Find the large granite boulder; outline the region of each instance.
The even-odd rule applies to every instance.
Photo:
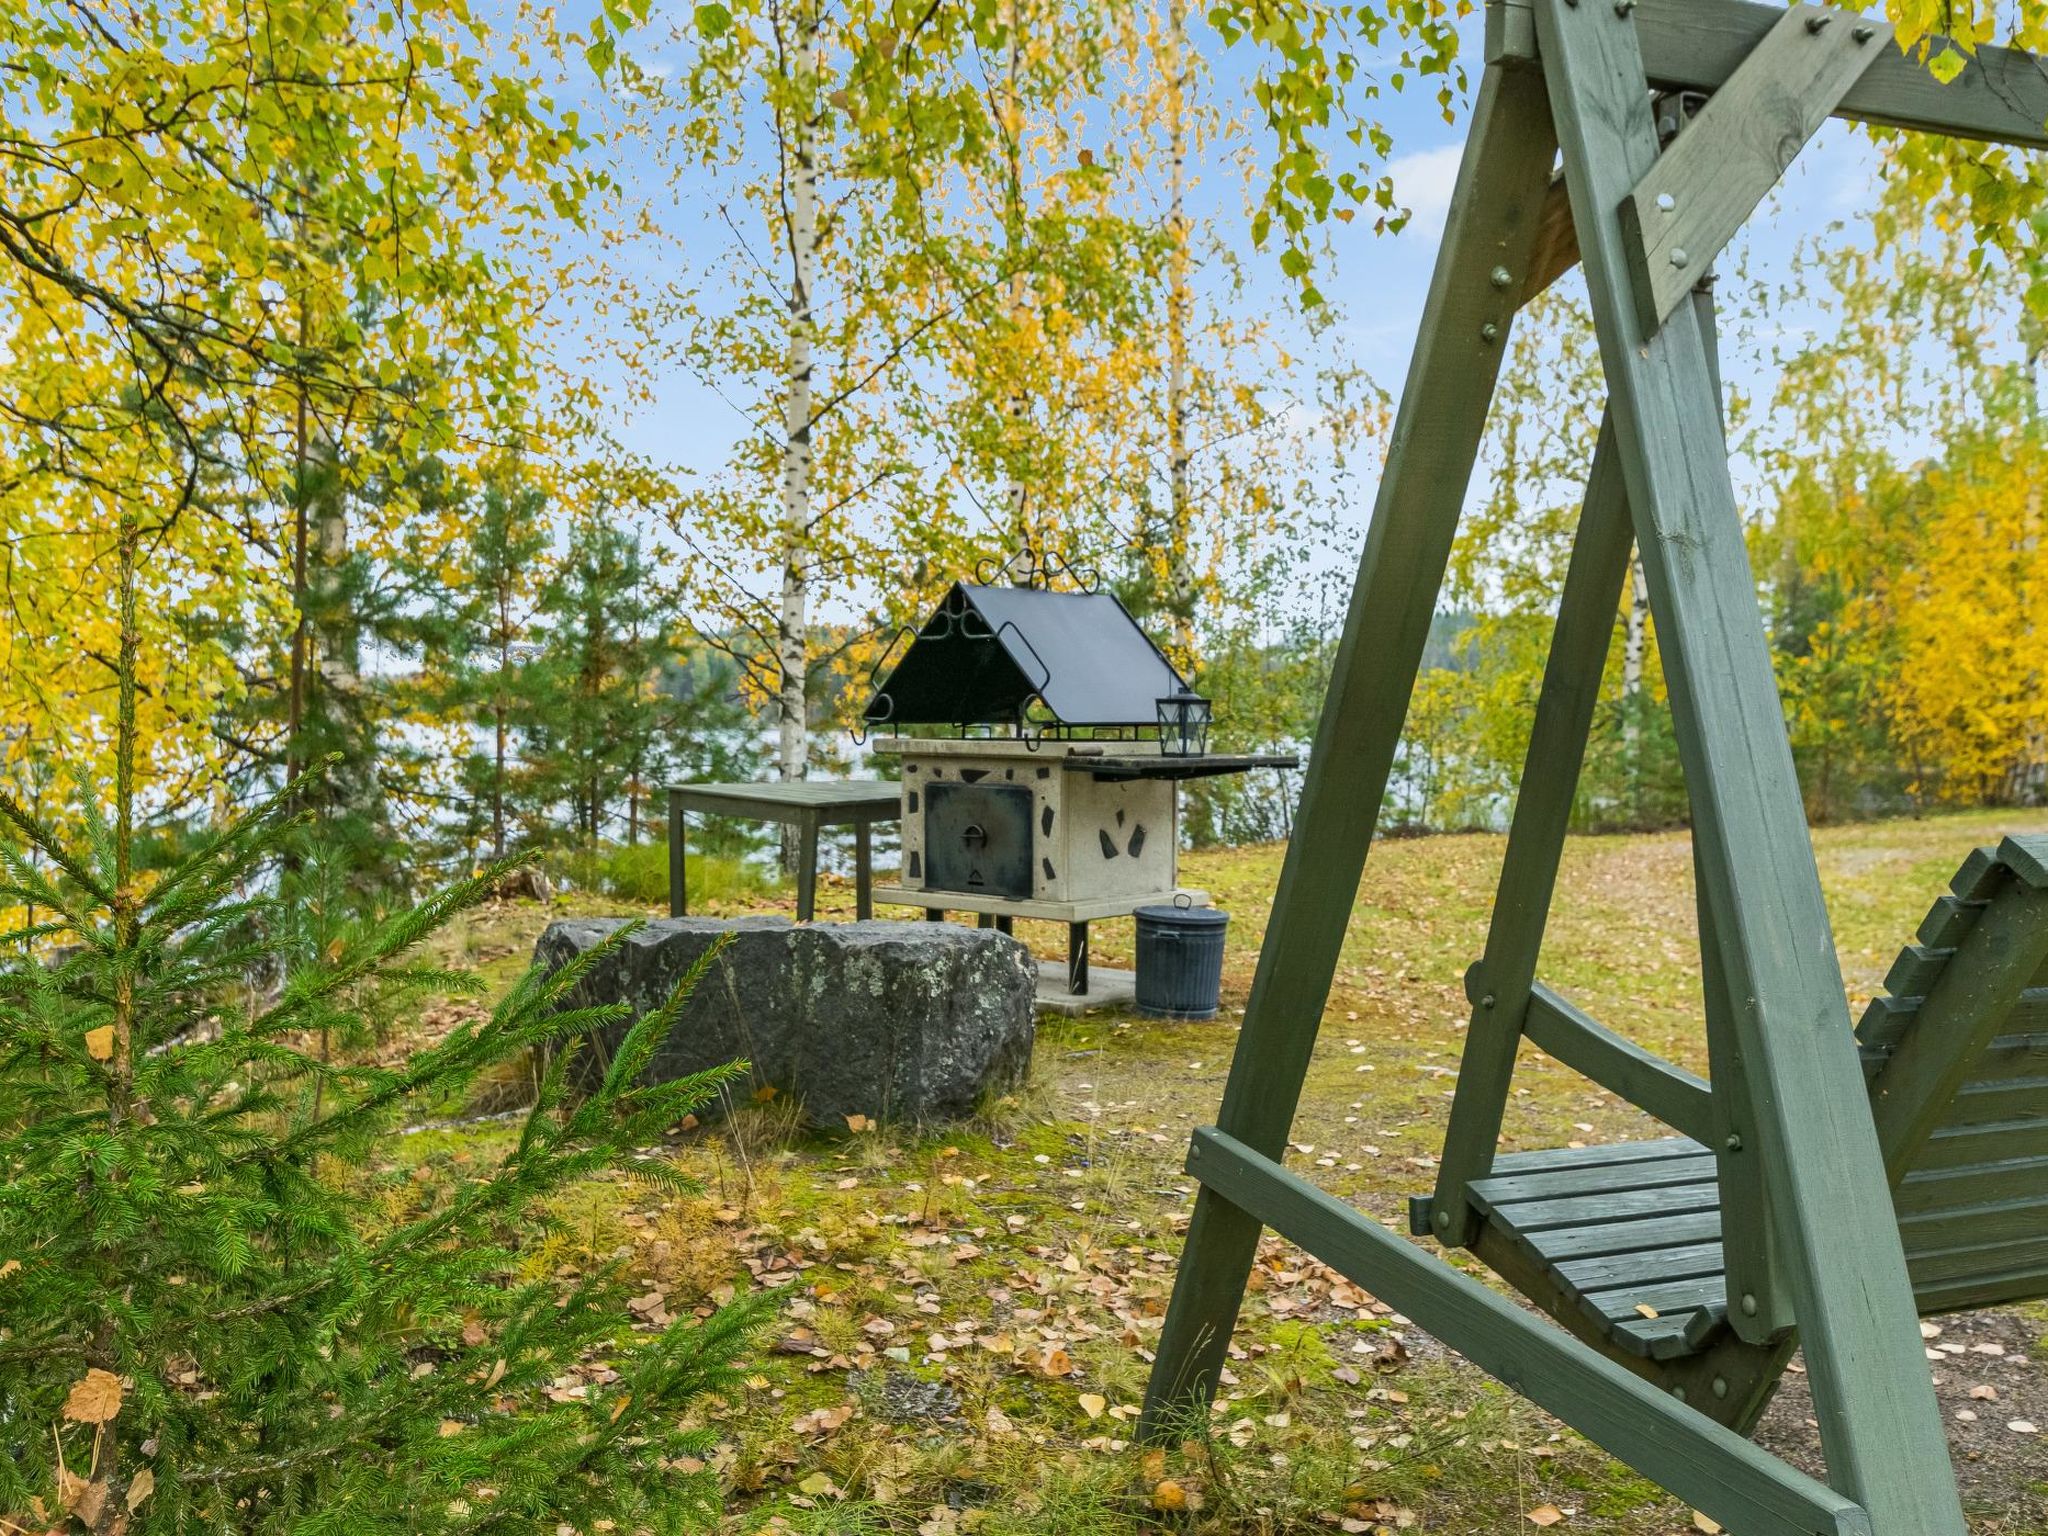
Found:
[[[743,1058],[751,1062],[753,1086],[771,1086],[799,1102],[810,1125],[844,1128],[847,1115],[916,1123],[970,1113],[985,1092],[1010,1087],[1027,1073],[1034,1036],[1035,965],[1024,945],[1002,933],[945,924],[876,921],[796,926],[781,918],[681,919],[648,922],[593,968],[574,994],[578,1004],[625,1002],[637,1017],[665,1000],[680,978],[721,935],[732,934],[648,1069],[660,1081]],[[553,922],[538,941],[535,959],[550,970],[606,941],[625,920],[584,919]],[[600,1070],[629,1025],[621,1022],[581,1052],[589,1070]]]

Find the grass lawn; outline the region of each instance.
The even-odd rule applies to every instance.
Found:
[[[1179,1169],[1189,1128],[1214,1117],[1282,854],[1266,848],[1187,856],[1182,875],[1233,914],[1221,1020],[1175,1025],[1113,1015],[1041,1023],[1031,1084],[966,1125],[921,1135],[886,1128],[823,1138],[798,1133],[792,1105],[771,1097],[655,1149],[701,1181],[703,1197],[676,1200],[624,1179],[583,1188],[526,1256],[537,1276],[620,1256],[645,1280],[635,1317],[655,1320],[712,1304],[742,1285],[776,1287],[785,1301],[743,1397],[717,1408],[731,1529],[866,1532],[1372,1531],[1665,1533],[1695,1530],[1692,1515],[1286,1244],[1267,1239],[1213,1422],[1165,1454],[1128,1445],[1194,1188]],[[1480,951],[1503,839],[1465,835],[1387,842],[1376,848],[1324,1020],[1289,1162],[1393,1226],[1431,1184],[1467,1014],[1459,978]],[[1689,840],[1684,833],[1573,840],[1542,975],[1610,1026],[1703,1073]],[[1977,1531],[2048,1533],[2048,1446],[2007,1423],[2048,1422],[2048,1311],[2036,1308],[1950,1320],[1933,1346],[1957,1459]],[[1867,998],[1968,849],[2005,831],[2048,831],[2048,814],[1963,815],[1825,829],[1815,835],[1852,1002]],[[1653,1122],[1526,1047],[1502,1145],[1536,1147],[1660,1134]],[[586,897],[490,908],[446,937],[455,958],[509,983],[549,917],[598,910]],[[507,1135],[487,1121],[408,1137],[403,1156],[457,1167]],[[1817,1443],[1796,1375],[1763,1430],[1774,1447],[1814,1467]],[[1129,923],[1098,926],[1097,962],[1129,964]],[[1020,922],[1018,933],[1048,957],[1063,953],[1064,931]],[[850,891],[827,884],[824,916],[851,917]]]

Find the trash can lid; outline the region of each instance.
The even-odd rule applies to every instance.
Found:
[[[1228,923],[1229,914],[1217,908],[1160,904],[1140,906],[1134,909],[1134,915],[1141,919],[1165,925],[1187,927],[1221,927]]]

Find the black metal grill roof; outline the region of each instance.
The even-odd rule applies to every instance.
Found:
[[[1019,723],[1035,698],[1059,725],[1077,727],[1137,727],[1157,724],[1157,701],[1187,685],[1114,595],[956,583],[866,706],[865,720],[876,725]]]

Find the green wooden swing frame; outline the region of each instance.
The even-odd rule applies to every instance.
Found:
[[[1884,21],[1847,12],[1716,0],[1488,0],[1485,65],[1473,122],[1218,1124],[1195,1132],[1186,1165],[1201,1186],[1147,1398],[1142,1434],[1167,1439],[1207,1412],[1264,1226],[1283,1234],[1739,1536],[1822,1532],[1962,1536],[1966,1528],[1916,1320],[1923,1309],[2048,1293],[2047,1204],[2012,1205],[1995,1285],[1958,1260],[1948,1290],[1916,1295],[1893,1193],[2021,1002],[2048,986],[2048,839],[2017,839],[1975,856],[1896,968],[1890,1001],[1913,1028],[1852,1032],[1725,453],[1710,285],[1700,280],[1822,122],[1831,116],[2037,149],[2048,146],[2048,71],[2032,55],[1986,47],[1948,87],[1895,47]],[[1473,1011],[1435,1192],[1414,1206],[1417,1230],[1472,1251],[1562,1328],[1466,1275],[1280,1166],[1375,825],[1357,809],[1382,802],[1515,312],[1578,263],[1584,263],[1609,393],[1547,664],[1484,956],[1466,978]],[[1641,1051],[1538,983],[1537,960],[1631,546],[1641,549],[1693,814],[1709,1083]],[[1635,1153],[1707,1168],[1725,1230],[1725,1305],[1687,1332],[1602,1328],[1488,1201],[1509,1194],[1495,1152],[1522,1037],[1692,1138]],[[1745,1438],[1796,1347],[1803,1347],[1829,1473],[1824,1485]],[[1575,1177],[1555,1153],[1520,1185]],[[2048,1129],[2048,1064],[2027,1127]]]

